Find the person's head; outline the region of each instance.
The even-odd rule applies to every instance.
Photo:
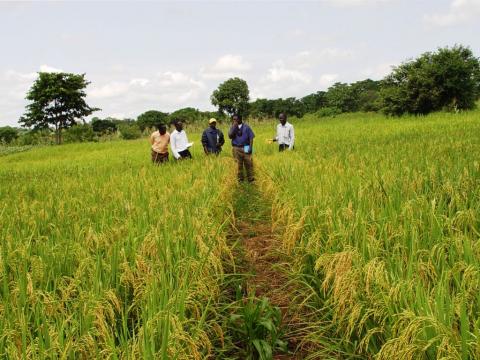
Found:
[[[232,117],[232,121],[237,123],[238,124],[242,124],[242,116],[239,114],[234,114]]]
[[[167,129],[166,125],[162,123],[163,124],[157,124],[157,128],[160,134],[163,135],[166,133]]]
[[[287,121],[287,115],[284,113],[280,113],[278,118],[279,118],[280,123],[283,125],[285,125]]]
[[[209,121],[209,126],[214,129],[215,127],[216,129],[216,126],[217,122],[215,118],[211,118]]]
[[[177,131],[180,132],[183,130],[183,122],[180,120],[175,120],[173,123],[174,126]]]

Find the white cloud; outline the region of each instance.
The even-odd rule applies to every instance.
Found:
[[[142,78],[135,78],[130,81],[130,85],[135,86],[145,87],[146,86],[149,84],[150,80]]]
[[[48,65],[41,65],[39,71],[42,72],[54,73],[59,72],[63,72],[63,70],[53,67],[52,67]]]
[[[326,89],[335,83],[339,76],[338,74],[324,74],[322,75],[321,75],[319,80],[319,84],[322,88]]]
[[[112,82],[106,84],[102,86],[93,86],[88,92],[89,97],[96,99],[102,99],[116,97],[121,96],[125,94],[129,91],[131,83],[121,82]]]
[[[303,71],[298,70],[294,68],[288,68],[282,60],[274,62],[270,69],[268,69],[268,73],[265,78],[265,81],[278,82],[293,81],[291,82],[310,83],[311,81],[311,76]]]
[[[453,0],[450,5],[448,12],[440,13],[428,14],[424,16],[424,21],[428,24],[441,27],[450,26],[458,24],[465,23],[471,21],[475,21],[476,17],[480,16],[480,0]]]
[[[203,82],[198,81],[191,77],[181,72],[176,72],[169,71],[157,74],[158,81],[161,86],[166,87],[174,87],[179,88],[192,86],[196,88],[203,88],[204,86]]]
[[[5,72],[5,78],[9,80],[20,82],[32,82],[36,79],[38,75],[34,72],[30,73],[23,73],[12,70],[9,70]]]
[[[376,66],[367,68],[362,71],[361,72],[362,77],[364,77],[371,78],[375,80],[384,78],[386,76],[391,73],[394,66],[398,65],[398,64],[391,62],[389,63],[382,63]]]
[[[204,67],[200,69],[200,74],[203,78],[208,79],[215,79],[213,80],[225,79],[236,76],[242,76],[252,68],[251,64],[243,59],[242,56],[238,55],[227,54],[220,57],[213,65],[208,67]]]
[[[302,51],[296,54],[292,58],[289,62],[297,68],[311,68],[319,65],[320,64],[328,64],[337,63],[341,61],[348,61],[355,58],[355,54],[353,50],[329,47],[318,50],[308,50]]]
[[[171,71],[165,71],[154,74],[150,77],[133,77],[128,80],[114,81],[94,86],[88,91],[88,97],[87,102],[99,107],[103,109],[101,113],[97,113],[96,116],[105,116],[105,114],[116,117],[135,117],[142,112],[151,109],[156,109],[164,111],[172,111],[185,106],[194,106],[205,94],[205,84],[183,72]],[[117,109],[122,109],[121,114]]]

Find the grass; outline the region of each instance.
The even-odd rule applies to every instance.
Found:
[[[221,324],[226,322],[217,302],[227,277],[225,264],[233,259],[225,238],[234,205],[235,171],[228,144],[220,158],[204,158],[198,143],[194,146],[194,160],[154,168],[149,161],[149,147],[145,140],[42,147],[0,157],[0,358],[214,358],[216,354],[229,353]],[[265,140],[274,134],[275,123],[255,124],[254,158],[259,186],[264,195],[273,200],[272,221],[282,235],[283,250],[293,259],[290,275],[303,283],[304,303],[315,316],[309,319],[308,343],[317,345],[312,356],[344,358],[463,359],[480,358],[480,160],[480,111],[454,115],[441,113],[419,118],[387,119],[379,115],[351,114],[329,119],[293,119],[298,139],[295,152],[279,154],[275,145],[268,145]],[[242,204],[254,209],[260,204]],[[193,141],[199,134],[189,134]]]

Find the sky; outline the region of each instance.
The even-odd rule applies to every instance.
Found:
[[[301,97],[320,90],[325,90],[336,82],[352,82],[368,78],[381,79],[391,71],[392,67],[428,51],[456,44],[469,45],[476,57],[480,56],[480,0],[357,0],[289,1],[141,2],[74,2],[70,1],[44,2],[4,2],[0,1],[0,125],[16,126],[28,103],[24,97],[40,71],[61,71],[85,74],[90,84],[87,89],[87,104],[103,109],[94,115],[99,117],[136,118],[139,114],[152,109],[168,112],[185,107],[214,110],[209,97],[219,84],[231,77],[238,76],[248,81],[251,98]]]

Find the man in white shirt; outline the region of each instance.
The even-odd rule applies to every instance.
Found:
[[[180,121],[174,121],[175,130],[170,134],[170,145],[172,153],[175,159],[180,160],[188,158],[192,158],[189,148],[192,144],[188,142],[188,139],[186,133],[183,129],[183,123]]]
[[[285,113],[280,113],[279,118],[280,124],[277,125],[277,132],[276,137],[272,139],[275,143],[276,140],[279,144],[279,151],[281,152],[285,150],[285,149],[292,150],[294,149],[294,142],[295,138],[294,133],[294,129],[293,125],[287,122],[287,117]]]

